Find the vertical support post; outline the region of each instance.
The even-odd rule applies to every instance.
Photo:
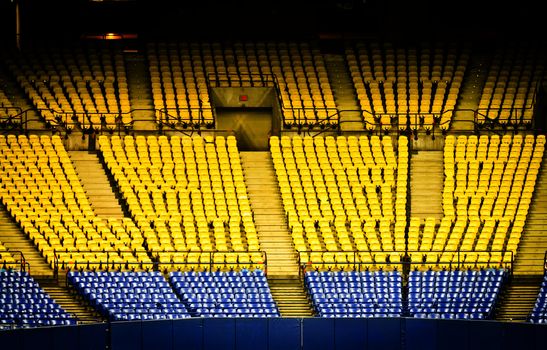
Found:
[[[21,51],[21,33],[20,28],[21,30],[20,21],[20,12],[19,1],[15,0],[15,37],[17,50]]]

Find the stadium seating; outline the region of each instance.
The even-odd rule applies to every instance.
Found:
[[[0,329],[18,328],[21,327],[26,328],[40,326],[71,325],[76,324],[76,320],[64,310],[52,299],[44,291],[26,271],[0,271]]]
[[[478,319],[486,319],[491,318],[500,290],[507,277],[507,271],[502,269],[487,269],[478,271],[467,270],[441,271],[411,271],[409,275],[409,292],[408,299],[410,316],[420,318]]]
[[[169,279],[176,293],[184,303],[192,316],[201,317],[276,317],[280,316],[279,312],[271,294],[265,274],[262,270],[250,270],[244,269],[238,272],[232,271],[224,272],[220,271],[208,272],[171,272]]]
[[[207,64],[202,56],[199,44],[177,43],[148,43],[147,52],[154,104],[156,111],[156,118],[158,122],[168,116],[174,117],[185,126],[192,125],[210,124],[214,123],[213,111],[211,107],[207,83],[207,74],[212,72],[205,70],[210,66],[214,66],[211,56],[207,56]]]
[[[137,136],[113,137],[101,136],[99,140],[100,149],[107,167],[118,183],[120,191],[138,228],[143,234],[147,248],[157,259],[163,269],[227,269],[253,266],[257,267],[264,262],[248,198],[235,137],[195,137]]]
[[[117,124],[116,118],[121,115],[123,124],[127,124],[131,122],[129,99],[124,60],[121,51],[115,48],[88,45],[70,48],[47,48],[30,51],[8,58],[7,64],[19,83],[43,118],[52,125],[63,125],[70,129],[74,127],[74,123],[84,129],[98,129],[105,128],[114,129]]]
[[[287,125],[300,124],[314,125],[323,122],[328,117],[336,113],[336,107],[322,55],[316,48],[306,42],[237,42],[230,44],[217,42],[207,43],[180,43],[150,43],[147,50],[154,102],[158,121],[167,114],[176,118],[183,126],[214,123],[207,83],[214,87],[241,86],[272,86],[275,82],[279,90],[284,120]]]
[[[487,119],[499,122],[503,126],[521,126],[530,127],[536,102],[538,88],[546,74],[544,64],[547,56],[544,48],[540,45],[524,44],[520,45],[508,44],[495,52],[489,67],[486,81],[483,87],[477,115],[479,124],[484,124]]]
[[[408,157],[408,140],[405,136],[398,139],[397,146],[393,145],[391,137],[365,136],[314,137],[270,137],[270,148],[295,249],[300,252],[301,264],[311,263],[314,268],[325,268],[348,269],[362,265],[388,268],[390,263],[398,263],[406,248],[405,241]]]
[[[444,216],[438,226],[434,221],[427,220],[423,227],[412,218],[409,227],[409,249],[412,261],[417,262],[423,261],[425,267],[453,264],[479,268],[500,266],[511,262],[517,252],[544,152],[545,135],[513,135],[506,134],[501,137],[497,135],[447,136],[445,140],[444,157],[445,181],[443,195],[443,210]]]
[[[544,153],[545,136],[530,133],[449,135],[438,139],[444,142],[444,182],[441,219],[409,217],[409,139],[404,131],[448,131],[471,52],[458,44],[420,44],[413,46],[365,41],[349,43],[344,55],[366,128],[344,136],[282,134],[268,140],[289,231],[315,311],[318,317],[393,317],[489,319],[518,250]],[[96,129],[100,158],[121,197],[127,217],[121,220],[96,216],[70,159],[62,136],[28,135],[0,135],[0,203],[53,268],[67,269],[71,285],[106,317],[113,321],[167,319],[194,317],[280,317],[264,275],[266,259],[260,245],[242,169],[236,138],[192,131],[191,136],[112,133],[121,115],[123,124],[132,123],[124,59],[118,48],[89,45],[76,48],[23,51],[7,59],[7,66],[47,123]],[[322,53],[312,43],[300,42],[197,42],[148,43],[146,53],[157,123],[172,119],[184,127],[216,127],[210,87],[275,87],[285,126],[318,126],[337,110]],[[479,103],[478,121],[530,127],[538,84],[544,75],[544,53],[531,47],[502,49],[493,57]],[[529,321],[545,323],[545,280]],[[12,312],[5,322],[9,327],[48,324],[70,324],[74,321],[17,321]],[[11,271],[17,268],[17,261],[0,242],[0,269]],[[0,90],[0,116],[14,110],[9,98]],[[403,284],[411,261],[407,301]]]
[[[334,271],[308,271],[305,275],[305,284],[318,317],[399,317],[403,315],[402,277],[399,271],[378,271],[374,272],[368,271],[350,271],[346,272]]]
[[[176,296],[166,280],[160,272],[110,272],[100,271],[94,272],[82,271],[70,271],[67,277],[69,283],[94,307],[105,317],[112,321],[137,320],[177,319],[190,317],[185,307]]]
[[[34,243],[53,269],[57,267],[63,269],[74,268],[104,269],[109,267],[134,269],[139,268],[150,268],[150,260],[144,251],[142,235],[130,219],[119,220],[110,218],[105,219],[95,216],[68,155],[59,136],[15,135],[1,135],[0,140],[0,198],[7,210],[25,233]]]
[[[13,116],[19,113],[19,110],[16,108],[8,97],[3,90],[0,90],[0,118],[9,117]]]
[[[384,130],[416,130],[420,129],[431,131],[434,125],[444,130],[449,128],[452,116],[469,57],[469,50],[454,44],[423,44],[417,47],[409,47],[399,46],[386,42],[382,44],[375,42],[358,42],[346,48],[346,58],[365,122],[365,129],[375,129],[378,125]]]
[[[544,275],[540,290],[533,308],[527,320],[534,323],[542,323],[547,324],[547,271]]]
[[[13,256],[0,241],[0,268],[6,270],[13,269],[17,267],[17,263],[14,257]]]

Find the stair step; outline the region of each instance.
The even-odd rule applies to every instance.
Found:
[[[107,176],[104,168],[96,154],[83,151],[68,151],[73,162],[75,171],[79,174],[85,174],[85,176],[81,176],[80,180],[92,207],[97,215],[108,217],[123,218],[124,214],[119,202],[111,186],[110,181]]]

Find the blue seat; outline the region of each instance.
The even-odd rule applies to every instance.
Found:
[[[31,276],[26,271],[0,271],[0,280],[1,290],[0,301],[1,323],[10,325],[16,327],[21,327],[25,328],[48,325],[59,325],[69,322],[74,319],[68,314],[52,299],[45,292]],[[77,275],[72,274],[68,279],[77,277]]]

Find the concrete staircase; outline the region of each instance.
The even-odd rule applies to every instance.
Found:
[[[478,107],[483,86],[486,80],[489,65],[487,56],[479,54],[472,55],[468,64],[464,80],[460,89],[460,96],[456,106],[457,112],[454,113],[451,125],[451,132],[469,132],[474,130],[473,122],[474,120],[474,114],[472,110],[476,110]]]
[[[126,66],[127,80],[129,92],[131,109],[133,110],[132,115],[134,121],[133,130],[157,130],[157,125],[155,119],[153,100],[149,76],[148,65],[144,52],[136,52],[125,52],[124,55]]]
[[[539,276],[544,274],[544,260],[547,249],[547,235],[544,230],[547,225],[547,158],[544,156],[539,174],[537,179],[534,193],[526,222],[514,263],[513,272],[516,275],[524,275]]]
[[[10,215],[3,206],[0,206],[0,240],[3,244],[12,254],[17,261],[21,256],[14,252],[21,252],[30,266],[30,270],[26,270],[35,278],[53,278],[53,270],[46,261],[34,244],[15,222],[13,220]]]
[[[78,175],[84,189],[87,195],[91,205],[96,215],[107,218],[115,218],[120,219],[124,217],[124,212],[115,194],[112,189],[110,182],[100,161],[96,153],[91,153],[87,151],[68,151],[69,155],[74,165],[75,170]]]
[[[495,318],[496,320],[514,322],[525,322],[533,308],[541,285],[542,276],[519,276],[513,275],[513,276],[504,292],[500,296],[500,301]]]
[[[496,319],[505,321],[524,322],[532,310],[541,286],[544,272],[544,260],[547,249],[547,236],[544,231],[547,224],[547,160],[544,156],[536,184],[530,208],[513,267],[513,277],[502,296]]]
[[[287,224],[278,184],[270,153],[252,151],[250,152],[240,152],[241,160],[250,201],[261,246],[267,255],[267,272],[268,280],[272,294],[277,303],[283,317],[303,317],[312,316],[312,310],[302,281],[299,275],[298,257],[293,245]]]
[[[38,279],[37,281],[45,292],[53,299],[67,312],[75,317],[79,324],[102,322],[104,320],[97,311],[93,309],[91,305],[69,287],[65,285],[65,282],[54,279]]]
[[[444,183],[444,174],[443,151],[420,151],[411,155],[410,174],[410,216],[424,219],[428,217],[432,217],[439,220],[443,218],[442,203],[442,195]]]
[[[337,107],[339,111],[351,111],[349,112],[341,112],[341,130],[362,130],[364,126],[363,123],[363,119],[361,114],[352,80],[349,72],[347,68],[343,54],[325,54],[325,61],[329,80],[333,93]]]
[[[272,293],[282,317],[312,317],[314,313],[304,286],[302,279],[297,276],[283,277],[268,276],[268,282]]]
[[[245,180],[257,231],[262,249],[266,252],[267,256],[268,275],[298,276],[298,257],[293,245],[287,224],[278,184],[270,152],[240,152]]]

